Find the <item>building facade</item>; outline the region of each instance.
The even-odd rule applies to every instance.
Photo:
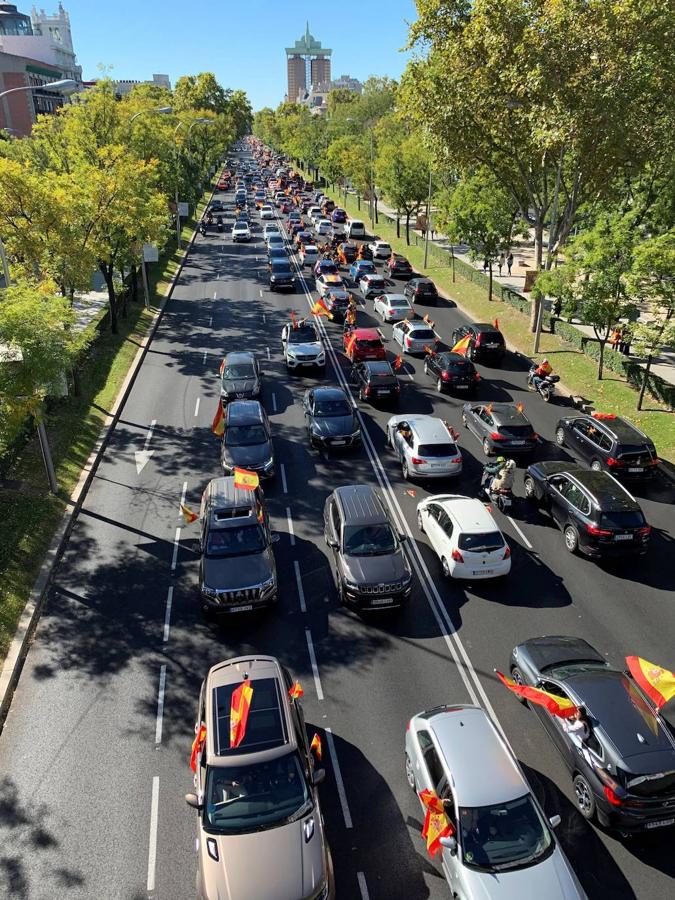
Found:
[[[325,48],[309,33],[309,26],[307,22],[305,35],[296,41],[293,47],[286,48],[288,80],[287,100],[292,103],[300,102],[307,90],[313,86],[330,82],[331,60],[332,49]]]
[[[287,57],[287,77],[288,89],[287,98],[289,102],[297,102],[297,98],[305,92],[307,87],[306,66],[304,58],[298,55],[293,55]]]
[[[358,80],[347,75],[342,75],[338,78],[333,80],[331,84],[331,89],[345,89],[360,94],[362,93],[363,87],[362,83]]]
[[[150,84],[171,90],[171,84],[169,76],[164,74],[153,74],[151,79],[145,80],[119,80],[115,82],[116,94],[120,97],[128,93],[136,86],[142,84]]]

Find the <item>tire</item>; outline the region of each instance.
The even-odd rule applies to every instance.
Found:
[[[550,400],[551,394],[551,390],[549,389],[543,388],[541,389],[540,390],[540,394],[543,400],[548,403]]]
[[[446,579],[450,579],[452,577],[448,563],[445,557],[441,557],[441,563],[443,575]]]
[[[556,442],[559,447],[565,447],[564,430],[561,426],[556,429],[555,436]]]
[[[417,516],[417,522],[419,530],[423,535],[425,532],[423,521],[422,513],[418,511]]]
[[[591,789],[586,779],[581,775],[577,774],[573,781],[576,802],[578,810],[587,821],[591,821],[595,818],[596,810],[596,803]]]
[[[568,525],[565,527],[564,532],[565,545],[567,549],[571,554],[577,554],[579,540],[578,535],[574,527]]]
[[[529,500],[536,500],[536,486],[534,480],[530,476],[526,476],[524,480],[524,485],[525,497]]]
[[[483,450],[486,456],[490,456],[494,454],[494,450],[491,446],[487,438],[482,441]]]
[[[416,793],[416,785],[414,773],[410,759],[406,751],[405,756],[405,769],[406,779],[408,784],[412,791]]]
[[[430,375],[429,370],[427,362],[425,360],[424,365],[424,372],[426,375]]]
[[[410,477],[407,462],[403,461],[402,464],[402,472],[403,478],[408,481]]]
[[[518,667],[514,667],[511,671],[511,676],[513,680],[517,684],[521,685],[525,683],[521,672]],[[517,695],[516,696],[520,703],[528,708],[529,705],[526,699]]]
[[[468,428],[467,418],[466,417],[465,413],[462,413],[462,423],[464,428]]]
[[[437,381],[436,385],[436,389],[438,393],[442,393],[443,391],[443,383],[441,378],[438,378]]]
[[[592,470],[597,472],[602,471],[602,466],[599,460],[595,459],[591,462],[590,468],[592,469]]]

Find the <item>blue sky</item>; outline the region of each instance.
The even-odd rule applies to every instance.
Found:
[[[112,66],[111,77],[122,79],[146,79],[155,72],[169,74],[173,84],[180,75],[212,70],[224,86],[246,90],[255,110],[265,105],[276,106],[283,98],[286,87],[285,46],[290,46],[303,35],[307,19],[314,37],[333,50],[332,69],[334,77],[345,73],[363,80],[372,74],[400,77],[408,56],[400,51],[407,41],[408,26],[416,17],[414,0],[342,0],[302,2],[283,0],[183,0],[119,0],[95,3],[90,0],[62,0],[70,15],[75,49],[86,80],[97,77],[99,64]],[[35,0],[36,6],[55,10],[59,0]],[[29,12],[33,0],[14,0],[22,11]]]

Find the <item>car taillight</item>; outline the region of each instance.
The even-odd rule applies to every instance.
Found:
[[[533,441],[538,441],[539,440],[539,436],[537,433],[533,432],[530,436],[530,438],[529,439]]]
[[[417,465],[426,464],[427,461],[424,459],[416,457],[412,457],[411,460],[412,464]]]
[[[475,339],[474,346],[477,347],[479,346],[481,342],[482,334],[478,332]]]
[[[651,531],[651,526],[644,526],[636,530],[636,534],[642,536],[646,536],[650,535]]]
[[[400,384],[398,383],[397,382],[394,389],[397,393],[400,392],[401,388]]]
[[[449,373],[446,371],[442,371],[441,376],[442,380],[445,381],[451,380]]]
[[[506,439],[500,433],[496,432],[491,432],[490,437],[493,441],[498,441]]]
[[[369,396],[371,392],[371,388],[370,386],[366,386],[364,390],[364,394],[365,396]]]
[[[504,553],[502,559],[504,560],[509,559],[511,554],[510,547],[507,545]]]
[[[422,293],[422,290],[419,288],[416,288],[414,292],[417,296],[418,295]]]
[[[449,461],[454,464],[458,464],[462,462],[462,457],[460,456],[456,456]]]
[[[452,552],[451,556],[454,561],[459,562],[464,562],[464,559],[460,551],[456,549],[455,548]]]
[[[618,807],[622,806],[624,802],[615,792],[611,786],[607,785],[603,785],[603,791],[609,803],[613,806]]]
[[[607,465],[611,467],[618,467],[625,466],[627,462],[611,457],[607,457]]]
[[[586,527],[587,533],[593,536],[612,536],[612,531],[604,529],[599,528],[591,524],[586,523]]]
[[[657,456],[648,462],[647,465],[651,466],[655,466],[659,464],[659,460]]]
[[[475,381],[480,381],[481,379],[481,378],[480,374],[476,373],[473,375]]]
[[[408,336],[406,336],[406,344],[407,346],[411,346],[412,342],[412,339]]]

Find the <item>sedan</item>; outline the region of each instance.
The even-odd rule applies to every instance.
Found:
[[[359,277],[358,285],[362,296],[366,299],[372,296],[377,296],[386,292],[386,282],[382,276],[373,274],[374,275],[363,275]]]
[[[432,547],[440,559],[444,577],[470,580],[495,578],[507,575],[511,568],[511,554],[510,549],[490,512],[479,499],[458,495],[444,494],[429,496],[419,503],[417,509],[417,520],[420,531],[427,534]]]
[[[310,447],[327,449],[353,447],[361,444],[361,432],[354,408],[343,389],[332,387],[322,387],[306,390],[303,401],[303,407],[306,420]]]
[[[392,249],[390,244],[384,241],[379,240],[370,243],[369,248],[371,251],[374,259],[388,259],[392,254]]]
[[[339,274],[338,268],[332,260],[324,258],[320,258],[313,267],[313,273],[315,277],[328,274],[335,275]]]
[[[263,231],[263,236],[265,240],[273,233],[280,234],[280,230],[278,224],[274,223],[269,223],[264,226]]]
[[[424,478],[455,477],[462,473],[462,457],[454,434],[445,422],[439,418],[420,414],[405,414],[391,417],[386,426],[387,443],[393,450],[401,462],[403,477],[407,479],[415,477]]]
[[[357,259],[350,265],[349,272],[350,277],[354,283],[358,283],[364,275],[377,275],[375,266],[372,261],[364,259]]]
[[[384,265],[383,272],[386,277],[402,279],[410,279],[413,274],[412,266],[406,258],[402,256],[392,255]]]
[[[404,320],[395,324],[392,331],[393,338],[401,347],[403,353],[418,354],[428,353],[429,349],[434,347],[440,341],[435,332],[425,323],[419,320],[413,321]]]
[[[424,362],[424,372],[435,380],[436,388],[439,393],[452,393],[457,391],[466,395],[472,395],[480,383],[480,377],[471,361],[466,359],[462,354],[447,352],[428,354]]]
[[[341,289],[332,289],[323,297],[326,305],[336,321],[343,321],[345,317],[351,301],[351,295],[347,290]]]
[[[337,274],[322,274],[315,278],[315,285],[320,297],[324,297],[331,291],[337,289],[344,289],[344,282],[341,276]]]
[[[251,240],[252,235],[248,223],[242,221],[238,221],[233,225],[232,236],[233,242],[247,242]]]
[[[301,266],[309,265],[311,266],[315,264],[319,257],[318,248],[313,244],[304,242],[299,251],[300,261]]]
[[[414,312],[404,295],[400,294],[381,294],[375,298],[374,305],[375,312],[379,314],[383,322],[389,322],[394,323],[406,319],[410,319],[414,318]]]
[[[389,362],[385,360],[379,361],[367,361],[359,363],[352,368],[350,375],[350,382],[357,388],[359,400],[380,401],[398,401],[401,389],[400,384]]]
[[[315,228],[317,235],[321,236],[328,235],[332,234],[332,223],[327,219],[319,219],[316,223]]]
[[[494,403],[482,404],[466,403],[462,411],[462,421],[465,427],[481,441],[486,457],[495,454],[532,452],[539,445],[539,438],[528,419],[518,405],[510,403]]]
[[[272,206],[268,205],[263,205],[260,210],[260,216],[261,220],[269,220],[275,218],[275,212]]]

